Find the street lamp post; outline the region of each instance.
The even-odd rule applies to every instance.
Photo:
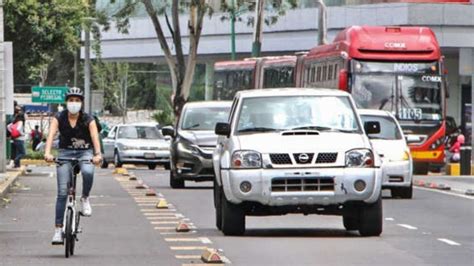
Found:
[[[236,55],[235,36],[235,18],[236,14],[235,9],[235,0],[232,0],[231,5],[232,5],[231,10],[230,18],[231,22],[231,60],[235,60],[236,59]]]

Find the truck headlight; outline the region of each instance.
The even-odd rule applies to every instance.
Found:
[[[356,149],[346,152],[345,160],[345,163],[347,167],[373,167],[374,163],[374,160],[372,152],[368,149]]]
[[[237,151],[233,153],[232,158],[232,168],[236,168],[240,169],[245,168],[261,168],[262,164],[261,154],[255,151],[245,150],[241,151]]]
[[[180,141],[177,145],[177,147],[180,152],[193,154],[194,155],[199,155],[199,149],[196,147],[194,145],[181,142]]]

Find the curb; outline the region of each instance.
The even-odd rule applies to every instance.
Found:
[[[442,190],[447,191],[451,190],[451,187],[449,185],[442,183],[430,182],[426,182],[423,180],[417,180],[413,182],[414,186],[432,189],[437,190]],[[468,196],[474,196],[474,190],[472,189],[466,189],[462,190],[452,190],[460,193],[461,193]]]
[[[19,170],[11,171],[11,170],[6,172],[6,176],[4,181],[0,183],[0,199],[6,196],[6,195],[10,190],[10,189],[13,184],[18,178],[20,176],[24,174],[25,172],[25,166],[22,166]]]

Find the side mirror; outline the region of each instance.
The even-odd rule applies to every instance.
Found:
[[[380,133],[380,123],[375,121],[369,121],[364,123],[364,127],[366,134],[376,134]]]
[[[170,126],[166,126],[161,129],[163,135],[166,136],[170,136],[172,138],[176,137],[175,136],[175,132],[174,128]]]
[[[215,134],[220,135],[227,136],[227,137],[229,136],[231,131],[230,126],[230,124],[226,123],[218,122],[220,123],[216,123],[215,130]]]

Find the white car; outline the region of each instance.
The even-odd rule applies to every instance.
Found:
[[[245,231],[245,215],[282,215],[290,213],[343,215],[343,224],[347,230],[358,230],[362,236],[379,236],[382,231],[382,206],[381,189],[382,179],[380,158],[372,151],[372,147],[366,133],[379,133],[378,122],[368,122],[363,125],[360,119],[351,96],[346,92],[327,89],[308,89],[293,88],[240,91],[235,95],[228,123],[217,123],[215,131],[219,136],[216,148],[213,155],[213,163],[216,178],[214,184],[214,199],[216,211],[216,226],[226,235],[242,235]]]
[[[391,190],[392,197],[398,197],[407,199],[411,199],[413,195],[412,179],[413,167],[412,158],[402,130],[395,117],[390,112],[379,110],[374,110],[360,109],[359,111],[362,121],[378,121],[381,128],[381,132],[377,134],[369,134],[368,136],[374,148],[381,158],[382,162],[383,178],[382,188]]]
[[[124,164],[143,164],[147,165],[149,169],[155,169],[157,165],[161,165],[168,169],[169,169],[170,156],[170,141],[163,136],[154,123],[136,123],[132,124],[121,124],[116,126],[111,129],[107,137],[103,139],[105,167],[109,162],[113,162],[116,167],[120,167]]]

